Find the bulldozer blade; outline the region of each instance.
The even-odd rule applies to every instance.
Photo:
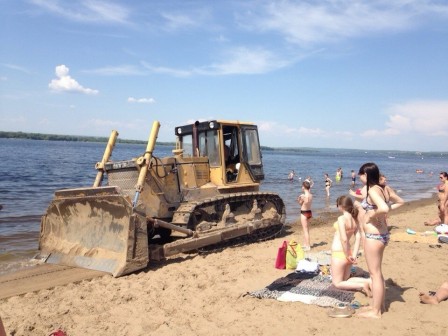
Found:
[[[54,193],[55,197],[49,206],[46,213],[42,218],[39,244],[40,258],[49,263],[86,268],[110,273],[115,277],[121,276],[146,267],[149,261],[146,218],[134,211],[129,197],[121,193],[118,187],[98,187],[61,190]]]

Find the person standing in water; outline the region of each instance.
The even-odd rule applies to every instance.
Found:
[[[342,168],[338,168],[336,172],[335,177],[336,182],[339,182],[342,178]]]
[[[296,176],[295,172],[293,169],[289,174],[288,176],[288,180],[293,181],[295,176]]]
[[[327,195],[328,198],[330,195],[330,189],[332,185],[332,181],[329,177],[328,173],[326,173],[324,174],[325,184],[325,188]]]
[[[313,189],[314,182],[311,177],[312,176],[307,176],[305,180],[304,181],[308,182],[310,185],[310,191],[312,187]]]
[[[356,183],[356,174],[354,170],[351,170],[351,188],[354,188]]]
[[[300,218],[303,230],[304,239],[304,243],[302,247],[304,251],[309,251],[311,247],[310,243],[309,228],[310,220],[312,217],[311,205],[312,205],[313,196],[310,191],[310,184],[307,180],[302,183],[302,194],[298,197],[297,201],[301,206],[301,213]]]

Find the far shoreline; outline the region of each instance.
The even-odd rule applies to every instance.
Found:
[[[72,135],[51,134],[16,131],[0,131],[0,138],[11,139],[23,139],[45,141],[59,141],[82,142],[107,143],[109,139],[108,137],[100,136]],[[386,149],[377,149],[347,148],[337,148],[315,147],[276,147],[261,145],[260,148],[264,151],[279,151],[295,153],[314,152],[322,150],[350,150],[363,152],[367,151],[372,152],[380,152],[387,151],[393,153],[407,153],[430,154],[436,153],[442,155],[448,155],[448,151],[430,150],[432,151],[410,150]],[[137,140],[117,138],[117,143],[138,144],[147,144],[147,140]],[[171,141],[166,142],[156,142],[157,145],[164,146],[175,146],[175,142]]]

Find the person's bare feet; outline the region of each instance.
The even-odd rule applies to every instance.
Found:
[[[424,293],[420,293],[419,295],[420,301],[421,303],[428,304],[437,304],[439,303],[436,297],[434,296],[429,295]]]
[[[435,226],[441,224],[441,221],[439,220],[434,220],[430,221],[425,221],[424,224],[426,226]]]
[[[381,313],[377,313],[372,309],[368,310],[365,311],[361,312],[355,315],[357,316],[365,318],[374,318],[378,319],[381,318]]]

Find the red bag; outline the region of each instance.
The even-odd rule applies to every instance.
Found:
[[[280,269],[285,269],[286,267],[286,261],[287,245],[288,245],[287,241],[283,241],[283,244],[279,247],[275,264],[275,268]]]

